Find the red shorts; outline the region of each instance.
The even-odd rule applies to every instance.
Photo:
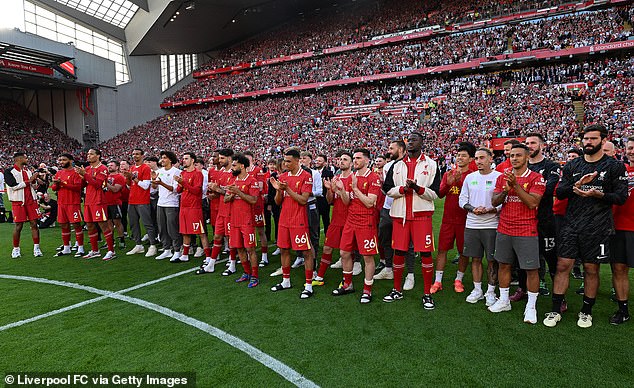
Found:
[[[309,230],[307,226],[303,227],[293,227],[279,226],[278,229],[277,246],[282,249],[292,249],[296,251],[304,251],[312,249],[309,236]]]
[[[204,227],[203,213],[201,208],[181,208],[179,214],[179,233],[186,235],[198,235],[206,233]]]
[[[255,248],[256,244],[255,234],[255,230],[253,225],[232,226],[230,224],[229,229],[229,244],[230,248]]]
[[[58,217],[57,221],[61,224],[73,223],[81,223],[82,221],[81,209],[80,205],[58,205]]]
[[[407,221],[403,224],[403,218],[393,218],[392,241],[392,248],[400,251],[407,252],[412,241],[413,243],[415,252],[431,252],[435,250],[432,226],[432,217],[425,217],[420,219]]]
[[[346,223],[341,234],[339,247],[340,251],[350,252],[357,251],[363,256],[370,256],[378,254],[378,246],[377,241],[378,241],[376,228],[364,228]]]
[[[258,211],[254,210],[254,226],[257,227],[265,227],[264,213],[263,210]]]
[[[459,253],[461,255],[463,250],[464,244],[464,238],[465,224],[442,223],[440,230],[438,247],[439,251],[448,251],[454,248],[454,241],[456,242],[456,246]]]
[[[327,231],[324,242],[324,246],[327,246],[336,249],[340,248],[341,237],[343,230],[343,226],[335,225],[330,224]]]
[[[216,235],[225,236],[229,236],[229,231],[228,224],[230,220],[231,219],[227,216],[219,215],[219,213],[216,217],[216,220],[214,226],[214,234]]]
[[[36,202],[34,202],[23,205],[22,202],[12,202],[12,210],[13,218],[15,223],[20,223],[29,221],[33,220],[37,220],[40,218],[40,214],[39,207]]]
[[[214,227],[215,227],[218,214],[218,209],[214,209],[213,206],[212,206],[210,210],[210,224]]]
[[[90,223],[94,223],[103,222],[107,221],[107,206],[103,205],[92,205],[84,204],[84,218],[85,222]]]

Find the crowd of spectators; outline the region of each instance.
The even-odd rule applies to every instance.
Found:
[[[304,52],[367,41],[376,36],[423,27],[438,25],[444,27],[451,24],[469,22],[531,10],[542,9],[573,2],[569,0],[465,0],[446,1],[436,0],[431,1],[409,0],[382,0],[378,1],[361,2],[328,10],[322,10],[263,34],[223,51],[200,67],[200,71],[229,66]]]
[[[478,58],[486,58],[512,51],[527,51],[545,48],[556,50],[626,40],[631,34],[623,28],[624,22],[621,14],[614,9],[574,14],[515,25],[507,25],[470,32],[447,35],[414,44],[409,43],[371,48],[253,69],[236,74],[223,74],[213,78],[195,80],[164,101],[173,102],[295,85],[422,68],[466,62]]]
[[[0,100],[0,165],[6,168],[13,164],[13,153],[19,151],[25,151],[34,165],[42,162],[48,165],[55,165],[56,155],[65,152],[77,153],[82,149],[81,144],[30,112],[24,107],[14,102],[6,100]]]
[[[109,140],[100,146],[108,157],[126,158],[133,147],[140,146],[155,155],[166,146],[179,153],[189,149],[206,158],[217,147],[231,147],[238,150],[252,150],[262,162],[270,157],[279,157],[285,147],[294,146],[333,156],[340,148],[367,147],[374,153],[384,153],[390,139],[403,138],[414,129],[426,133],[426,150],[440,159],[452,151],[457,141],[468,140],[482,146],[495,137],[510,137],[533,131],[543,133],[547,142],[546,155],[557,160],[565,158],[565,151],[575,143],[580,126],[571,95],[565,84],[578,83],[585,92],[582,97],[586,111],[586,122],[599,121],[608,125],[615,139],[631,135],[631,125],[634,112],[631,81],[634,77],[634,56],[626,59],[604,59],[594,62],[551,65],[450,78],[429,78],[411,81],[360,86],[330,91],[308,92],[257,100],[225,102],[198,109],[185,109],[174,111]],[[421,112],[409,111],[394,115],[373,114],[344,120],[332,120],[336,107],[377,103],[429,102],[433,98],[440,101]]]

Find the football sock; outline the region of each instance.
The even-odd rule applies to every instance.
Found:
[[[509,289],[508,287],[506,288],[500,288],[500,300],[507,302],[509,302]]]
[[[64,250],[66,250],[67,245],[70,249],[70,237],[71,233],[70,231],[70,227],[66,226],[65,226],[61,228],[61,232],[62,240],[64,246]]]
[[[424,294],[426,295],[431,293],[430,289],[431,289],[433,274],[433,260],[431,255],[427,256],[424,256],[424,252],[421,256],[422,262],[422,271],[424,286]]]
[[[183,251],[182,255],[185,256],[189,255],[190,245],[183,244]]]
[[[343,286],[344,288],[348,288],[352,286],[352,271],[348,272],[344,271],[343,274]]]
[[[489,284],[488,283],[487,292],[488,293],[496,294],[495,293],[495,287],[497,286]]]
[[[84,237],[83,230],[81,226],[82,225],[77,224],[74,228],[76,239],[77,244],[80,248],[81,247],[84,245]]]
[[[393,259],[394,288],[401,293],[402,290],[402,278],[404,269],[405,257],[401,255],[394,254]]]
[[[562,304],[564,299],[565,294],[557,294],[553,293],[552,298],[552,312],[555,312],[560,313]]]
[[[259,265],[257,264],[251,266],[251,276],[257,278],[258,278],[259,274]]]
[[[328,254],[323,253],[321,259],[320,264],[318,270],[318,277],[323,278],[327,269],[331,263],[332,261],[332,253]]]
[[[435,271],[435,282],[442,282],[442,278],[443,278],[444,271],[437,271],[439,270]]]
[[[592,315],[592,309],[595,302],[596,298],[590,298],[584,295],[583,298],[583,303],[582,307],[581,312],[590,315]]]
[[[456,279],[457,280],[462,281],[464,276],[464,272],[458,271],[457,270]]]
[[[370,295],[372,294],[372,288],[374,280],[372,279],[370,280],[364,279],[364,284],[363,293]]]
[[[474,290],[475,289],[482,291],[482,283],[480,282],[473,282],[474,286]]]
[[[537,293],[528,291],[528,299],[527,303],[526,308],[529,308],[534,309],[536,304],[537,298],[539,294],[537,291]]]
[[[619,310],[627,315],[629,315],[628,306],[628,300],[623,300],[625,301],[618,301]]]

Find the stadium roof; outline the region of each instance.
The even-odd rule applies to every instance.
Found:
[[[4,59],[14,61],[46,67],[51,67],[70,60],[72,58],[58,55],[52,53],[48,53],[28,48],[6,43],[0,42],[0,59]]]
[[[136,12],[139,8],[138,1],[118,0],[53,0],[63,5],[70,7],[118,27],[125,28]],[[147,2],[145,6],[147,9]]]

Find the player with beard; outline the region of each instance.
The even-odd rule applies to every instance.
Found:
[[[268,182],[262,169],[254,163],[254,156],[251,151],[247,151],[242,154],[247,157],[249,161],[249,166],[247,169],[248,174],[252,176],[257,182],[260,189],[260,193],[257,197],[257,203],[253,206],[254,218],[254,222],[255,230],[259,239],[262,258],[262,262],[268,262],[268,241],[265,232],[264,207],[265,200],[264,199],[268,193]]]
[[[207,189],[207,193],[210,203],[210,223],[212,227],[215,227],[219,206],[220,201],[220,197],[218,193],[208,190]],[[219,157],[218,150],[214,150],[210,159],[210,165],[208,171],[208,182],[216,181],[216,173],[220,170],[219,163]]]
[[[551,279],[554,279],[557,264],[556,241],[556,237],[554,221],[554,215],[552,211],[555,187],[557,186],[560,176],[560,167],[558,163],[544,157],[543,150],[545,146],[545,142],[543,136],[538,133],[527,133],[525,143],[528,147],[530,151],[528,167],[531,171],[535,171],[542,175],[546,184],[546,189],[538,207],[538,228],[540,248],[540,288],[539,286],[540,295],[547,296],[550,292],[545,282],[545,270],[547,264]],[[519,286],[522,290],[526,290],[526,275],[525,271],[519,270],[518,274]],[[512,296],[511,301],[515,300]]]
[[[187,262],[192,236],[199,236],[201,240],[206,258],[210,260],[211,251],[204,227],[204,219],[202,207],[202,202],[203,184],[204,178],[202,172],[196,169],[194,165],[197,156],[191,152],[185,152],[182,158],[182,162],[184,169],[180,175],[175,175],[173,178],[178,185],[176,191],[181,194],[180,200],[179,223],[179,231],[183,236],[183,251],[182,256],[170,259],[171,263]]]
[[[447,252],[454,248],[454,240],[459,254],[458,270],[454,282],[454,291],[458,293],[464,292],[463,277],[468,264],[468,257],[463,256],[465,224],[468,212],[459,206],[459,197],[466,176],[473,171],[470,166],[475,156],[475,146],[470,143],[466,143],[458,148],[456,158],[456,168],[444,174],[441,181],[439,193],[439,198],[445,198],[443,215],[439,238],[439,246],[436,265],[435,280],[429,291],[433,294],[442,289],[442,279],[447,259]]]
[[[629,162],[626,166],[628,177],[628,198],[623,206],[613,206],[613,213],[616,232],[610,241],[611,250],[610,255],[613,278],[613,283],[615,290],[618,309],[610,319],[610,323],[614,325],[622,324],[630,319],[628,307],[629,283],[628,270],[634,266],[634,137],[627,139],[625,154]]]
[[[118,164],[114,161],[110,161],[107,165],[109,175],[106,181],[105,193],[105,197],[108,208],[108,223],[111,230],[116,229],[119,239],[119,248],[125,248],[125,238],[123,234],[123,229],[121,207],[121,192],[126,183],[125,177],[118,172]]]
[[[495,246],[495,259],[499,264],[498,274],[500,290],[500,299],[487,309],[492,312],[497,313],[511,310],[509,295],[509,288],[511,277],[511,268],[516,259],[520,268],[526,270],[527,276],[528,301],[524,313],[524,322],[533,324],[537,322],[536,304],[539,288],[539,250],[537,208],[545,190],[545,182],[541,175],[528,169],[529,149],[525,144],[517,144],[512,147],[509,158],[513,167],[512,171],[506,171],[497,178],[496,185],[491,202],[493,206],[502,205]]]
[[[561,246],[558,251],[559,256],[552,297],[553,304],[551,312],[546,315],[544,326],[553,327],[561,320],[561,307],[569,282],[569,276],[574,263],[574,258],[579,258],[584,264],[585,284],[582,308],[577,323],[578,327],[587,328],[592,327],[592,310],[599,285],[599,264],[609,262],[610,253],[610,236],[614,234],[614,222],[612,214],[612,205],[624,205],[628,196],[628,178],[625,165],[604,154],[602,148],[607,139],[607,129],[601,124],[592,124],[583,129],[583,147],[584,155],[568,163],[564,166],[561,180],[556,190],[557,197],[561,199],[569,199],[564,225],[561,232]]]
[[[336,296],[348,294],[355,291],[352,283],[353,269],[353,261],[352,252],[357,251],[362,255],[365,263],[365,275],[363,292],[359,302],[363,304],[372,302],[372,294],[373,278],[375,267],[374,257],[378,252],[377,221],[376,212],[376,202],[381,189],[379,176],[369,169],[370,153],[367,149],[360,148],[353,150],[353,165],[356,171],[350,175],[350,181],[340,192],[343,202],[349,202],[348,215],[341,236],[340,247],[343,269],[343,283],[331,293]]]
[[[320,286],[324,285],[324,277],[327,269],[330,265],[332,261],[333,249],[340,249],[341,236],[347,219],[349,200],[344,202],[345,190],[348,186],[352,173],[351,169],[352,165],[352,154],[347,151],[342,151],[339,160],[339,164],[341,173],[331,179],[324,179],[324,187],[327,189],[326,198],[329,204],[333,204],[332,213],[332,219],[325,237],[323,250],[317,275],[311,284]]]
[[[220,199],[214,229],[213,245],[210,259],[205,261],[201,267],[196,273],[199,274],[211,273],[215,271],[215,266],[223,247],[223,240],[225,236],[229,237],[229,232],[228,225],[230,221],[230,204]],[[233,150],[228,148],[218,150],[218,165],[220,169],[212,176],[209,182],[209,192],[217,194],[220,198],[224,198],[229,181],[233,175],[231,171],[232,158],[234,154]],[[236,249],[230,249],[230,267],[221,274],[227,276],[236,272]]]
[[[82,257],[86,259],[96,258],[100,256],[98,241],[97,225],[99,226],[106,240],[108,252],[103,258],[104,262],[110,260],[116,257],[114,250],[114,240],[112,231],[109,226],[107,220],[107,208],[104,189],[108,175],[108,169],[100,162],[101,152],[95,149],[89,149],[87,155],[88,167],[75,167],[76,172],[82,177],[86,184],[86,191],[84,203],[84,217],[87,225],[91,249],[92,250]]]
[[[405,254],[413,242],[415,252],[421,252],[424,289],[422,300],[423,308],[429,310],[434,309],[435,305],[430,290],[433,278],[433,262],[431,253],[434,249],[432,222],[432,217],[435,209],[433,201],[438,198],[438,194],[440,183],[440,176],[436,162],[422,152],[424,137],[420,132],[413,132],[408,136],[407,151],[408,155],[394,164],[388,173],[383,186],[383,190],[394,199],[390,212],[393,222],[392,245],[394,252],[394,289],[382,300],[389,303],[403,298],[401,284],[405,258]]]
[[[250,166],[250,159],[244,155],[239,154],[234,156],[232,163],[232,177],[227,188],[227,193],[224,198],[224,203],[230,203],[230,236],[229,241],[230,247],[236,249],[244,270],[243,274],[236,282],[248,282],[248,289],[259,285],[258,274],[259,265],[255,248],[256,246],[255,227],[254,208],[261,194],[260,183],[254,176],[247,172]]]
[[[300,295],[301,300],[309,298],[313,295],[312,283],[314,264],[314,259],[312,254],[308,223],[307,206],[308,199],[312,192],[313,183],[311,174],[302,169],[299,163],[300,155],[299,151],[295,149],[289,149],[285,152],[283,165],[286,172],[280,174],[278,179],[273,178],[269,179],[276,191],[275,201],[281,208],[280,221],[277,244],[281,251],[282,274],[283,278],[282,282],[272,287],[271,291],[275,292],[291,288],[290,275],[291,264],[290,260],[290,248],[296,251],[303,251],[305,263],[305,282],[304,289]]]
[[[71,235],[70,226],[73,226],[78,247],[77,257],[84,255],[84,239],[82,226],[81,203],[81,195],[83,188],[83,179],[73,168],[74,157],[69,154],[63,154],[58,157],[57,162],[59,169],[52,180],[51,189],[57,192],[58,208],[58,222],[60,225],[63,245],[63,249],[54,256],[58,257],[71,254],[70,237]]]
[[[162,166],[157,172],[152,174],[152,185],[158,189],[157,218],[159,228],[160,240],[164,249],[163,253],[155,258],[157,260],[162,260],[167,258],[176,260],[181,255],[182,237],[179,232],[179,195],[177,192],[177,186],[174,180],[174,176],[178,175],[182,172],[174,166],[179,161],[176,155],[173,151],[162,150],[160,154]]]

